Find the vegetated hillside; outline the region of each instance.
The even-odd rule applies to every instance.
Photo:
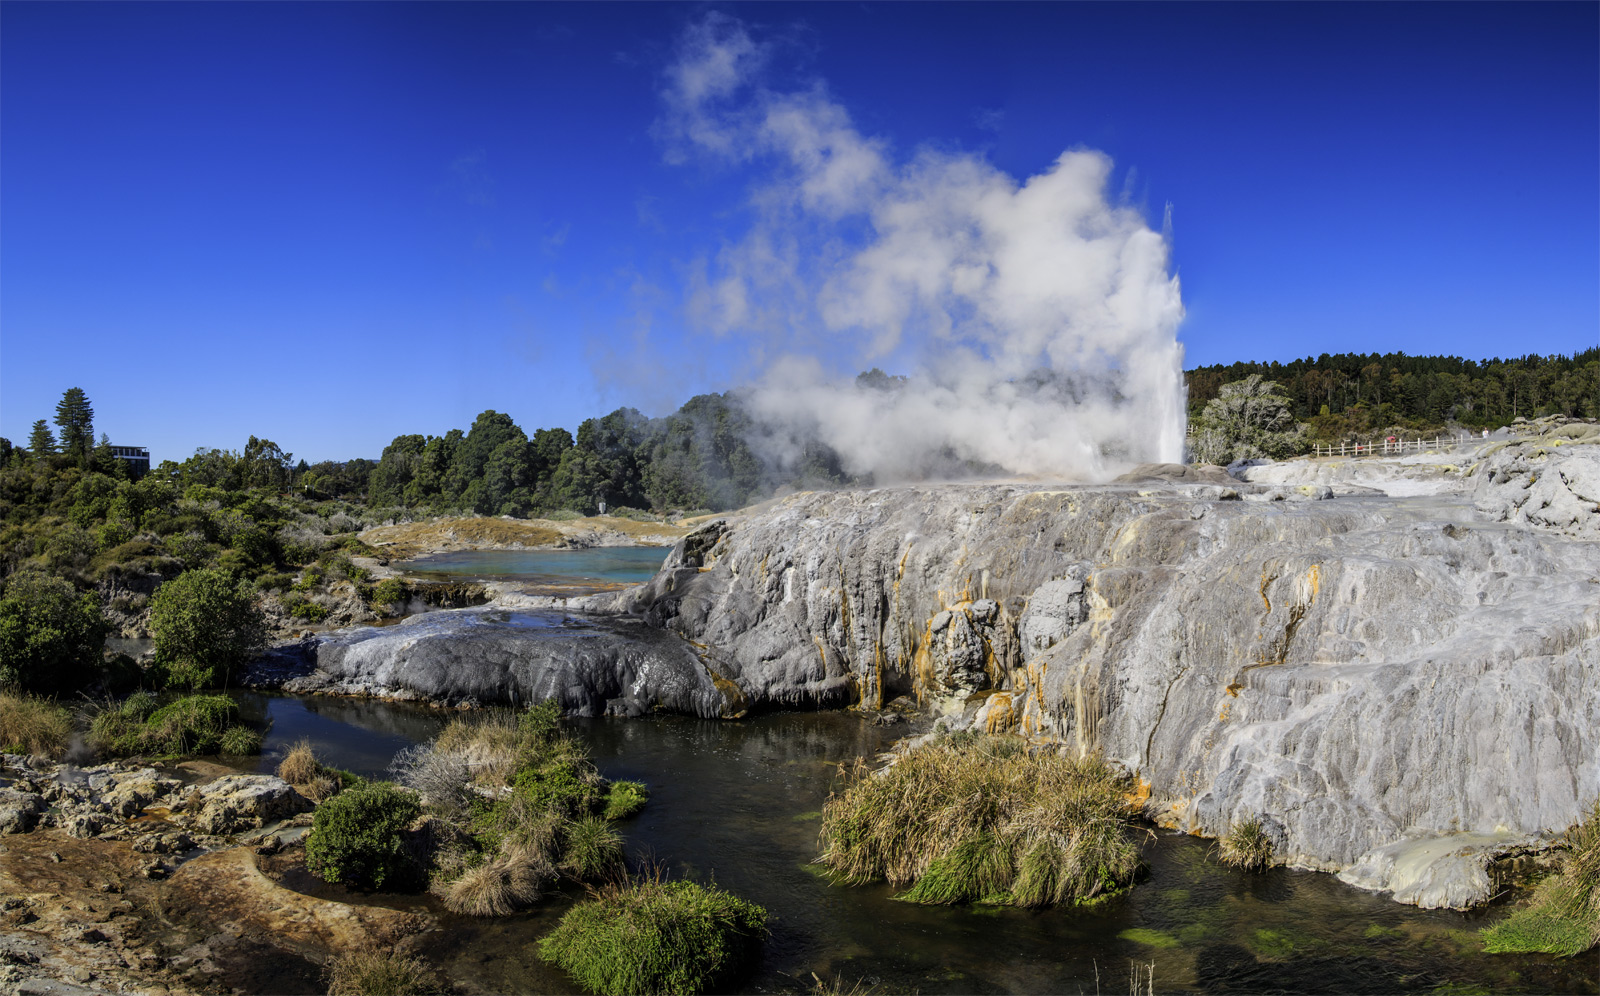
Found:
[[[1241,362],[1200,367],[1186,372],[1191,418],[1226,385],[1256,374],[1281,385],[1293,403],[1294,417],[1309,424],[1311,439],[1331,439],[1395,426],[1428,431],[1451,422],[1470,427],[1499,427],[1521,417],[1561,414],[1577,417],[1600,417],[1600,347],[1565,356],[1524,356],[1519,358],[1471,360],[1450,356],[1409,356],[1401,352],[1386,354],[1327,354],[1284,363]]]

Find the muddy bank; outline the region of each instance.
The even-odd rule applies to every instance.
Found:
[[[488,517],[447,518],[374,527],[359,533],[360,540],[381,551],[383,560],[404,560],[435,553],[464,550],[508,550],[565,549],[612,546],[669,546],[696,526],[697,520],[655,522],[604,516],[564,520],[529,519],[525,520]]]

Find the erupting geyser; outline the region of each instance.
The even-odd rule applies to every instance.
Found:
[[[770,425],[788,427],[763,438],[769,456],[784,463],[803,440],[819,439],[836,449],[848,470],[888,480],[921,479],[981,465],[1014,474],[1093,481],[1107,479],[1133,463],[1182,461],[1185,403],[1177,328],[1183,316],[1178,280],[1168,272],[1169,242],[1134,208],[1107,199],[1110,159],[1089,149],[1064,152],[1049,169],[1020,183],[979,156],[922,150],[903,163],[892,159],[886,141],[861,134],[821,83],[793,93],[772,92],[757,82],[768,52],[736,20],[714,13],[688,32],[663,94],[668,110],[660,125],[673,159],[706,154],[761,170],[750,203],[754,219],[743,236],[699,263],[690,287],[689,312],[707,330],[750,337],[751,358],[760,365],[751,406]],[[839,372],[878,364],[912,371],[909,380],[861,384]]]

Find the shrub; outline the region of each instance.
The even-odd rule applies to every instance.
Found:
[[[0,686],[13,686],[23,691],[48,695],[73,694],[92,683],[107,628],[94,595],[78,593],[68,581],[36,571],[19,571],[6,580],[0,595]]]
[[[1273,850],[1272,842],[1266,832],[1263,820],[1257,815],[1231,823],[1227,833],[1217,840],[1218,859],[1227,866],[1249,871],[1261,871],[1269,866]]]
[[[294,744],[284,759],[276,768],[276,775],[292,785],[307,785],[322,773],[322,767],[317,760],[308,740],[302,739]]]
[[[1572,957],[1600,944],[1600,799],[1596,799],[1583,820],[1568,829],[1563,840],[1567,853],[1560,872],[1547,878],[1535,889],[1531,903],[1481,932],[1489,953],[1539,952]]]
[[[149,624],[157,657],[167,665],[171,683],[196,689],[203,687],[219,676],[226,684],[235,669],[266,644],[267,626],[251,586],[217,569],[190,570],[157,588],[152,600]]]
[[[452,912],[474,916],[506,916],[535,902],[548,879],[535,864],[526,861],[498,860],[468,869],[451,883],[444,896],[444,903]]]
[[[766,910],[718,889],[683,881],[641,880],[607,886],[573,907],[539,944],[540,957],[558,966],[591,993],[688,994],[729,987],[755,960],[766,931]]]
[[[983,902],[1027,906],[1086,901],[1127,888],[1140,867],[1137,849],[1130,839],[1123,781],[1099,758],[1078,759],[1049,750],[1031,752],[1020,738],[957,734],[905,753],[890,767],[874,774],[862,763],[847,786],[828,800],[823,811],[821,862],[847,882],[859,883],[881,879],[913,887],[898,898],[923,903]]]
[[[68,710],[46,699],[0,690],[0,752],[58,757],[67,748],[72,731],[72,718]]]
[[[234,726],[225,731],[220,742],[220,753],[227,755],[242,756],[260,754],[263,738],[255,731],[243,726]]]
[[[425,962],[385,947],[344,954],[329,961],[327,968],[328,996],[430,996],[443,991]]]
[[[381,581],[374,587],[371,599],[372,604],[378,606],[386,606],[400,602],[406,598],[406,589],[399,579],[390,577]]]
[[[406,846],[405,831],[422,812],[416,796],[388,782],[368,782],[344,791],[318,806],[305,848],[307,869],[327,882],[342,882],[359,888],[409,888],[418,883],[420,870]]]
[[[328,611],[326,607],[303,597],[298,597],[285,602],[285,608],[291,617],[313,623],[318,623],[324,620],[327,616]]]
[[[627,781],[613,781],[609,787],[603,815],[606,820],[617,820],[629,817],[640,811],[648,801],[648,790],[642,783]]]

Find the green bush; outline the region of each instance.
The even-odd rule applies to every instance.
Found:
[[[157,658],[166,666],[171,684],[198,689],[220,677],[227,684],[235,670],[266,644],[267,626],[252,586],[219,569],[190,570],[158,587],[152,599],[149,623]]]
[[[577,879],[591,879],[599,877],[621,866],[623,859],[623,844],[621,836],[601,817],[585,817],[569,822],[566,826],[562,859],[564,867]]]
[[[289,600],[284,603],[285,608],[291,617],[312,623],[322,622],[327,616],[328,609],[320,604],[301,597]]]
[[[570,909],[553,931],[539,942],[540,957],[558,966],[590,993],[691,994],[726,988],[756,961],[766,930],[767,912],[762,908],[716,888],[683,881],[668,882],[647,880],[608,887]]]
[[[305,847],[307,869],[324,881],[374,889],[386,887],[403,889],[417,887],[422,879],[421,871],[406,845],[405,831],[422,812],[416,796],[388,782],[367,782],[347,789],[318,807]]]
[[[0,598],[0,685],[49,696],[77,693],[94,682],[107,627],[94,595],[78,593],[68,581],[36,571],[19,571],[6,580]]]
[[[371,603],[376,606],[385,606],[394,604],[406,598],[406,588],[399,579],[390,577],[381,581],[374,587],[371,598]]]

